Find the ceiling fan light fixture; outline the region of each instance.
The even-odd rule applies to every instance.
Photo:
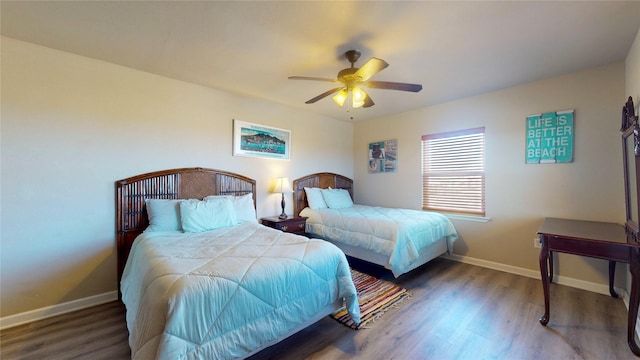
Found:
[[[333,97],[334,102],[340,106],[342,107],[347,99],[348,93],[347,89],[345,88],[340,91],[335,95]]]
[[[365,100],[367,96],[365,92],[361,89],[358,87],[353,87],[351,92],[352,94],[352,107],[354,108],[358,108],[362,107],[365,103]]]

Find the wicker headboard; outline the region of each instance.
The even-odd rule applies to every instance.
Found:
[[[323,172],[325,173],[317,173],[308,175],[300,178],[293,181],[294,201],[294,213],[297,217],[301,211],[308,206],[304,187],[330,188],[348,190],[353,199],[353,180],[341,175],[333,173]]]
[[[201,199],[209,195],[242,195],[253,192],[254,208],[256,200],[256,181],[247,177],[225,171],[203,168],[180,168],[147,173],[115,181],[116,234],[118,257],[118,281],[120,281],[131,246],[136,236],[143,232],[148,225],[148,218],[145,205],[145,199]]]

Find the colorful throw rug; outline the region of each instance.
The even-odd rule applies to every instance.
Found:
[[[391,282],[378,279],[372,276],[351,269],[351,273],[357,292],[359,305],[361,313],[361,323],[358,325],[353,322],[345,307],[343,307],[332,314],[331,316],[343,324],[353,329],[360,329],[364,328],[371,322],[376,320],[392,307],[397,305],[401,301],[410,296],[410,293],[405,289]]]

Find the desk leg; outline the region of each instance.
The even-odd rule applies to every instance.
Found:
[[[615,292],[614,285],[615,274],[616,262],[614,261],[609,261],[609,287],[610,293],[613,298],[617,298],[619,297],[617,293]]]
[[[631,253],[630,271],[632,279],[631,282],[631,291],[629,304],[628,323],[628,344],[631,350],[636,356],[640,356],[640,346],[636,343],[635,330],[637,319],[639,302],[640,300],[640,258],[639,260],[640,255],[637,248],[630,249]]]
[[[551,251],[549,251],[549,261],[548,259],[549,267],[549,283],[552,283],[553,281],[554,272],[553,269],[553,252]]]
[[[541,236],[542,247],[541,248],[539,258],[539,263],[543,288],[545,304],[545,312],[543,316],[539,320],[542,325],[546,326],[549,320],[549,276],[548,272],[549,258],[549,248],[546,236]]]

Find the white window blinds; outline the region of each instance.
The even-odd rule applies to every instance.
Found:
[[[423,209],[459,213],[464,213],[485,216],[485,180],[484,157],[484,127],[452,132],[426,135],[422,136]]]

